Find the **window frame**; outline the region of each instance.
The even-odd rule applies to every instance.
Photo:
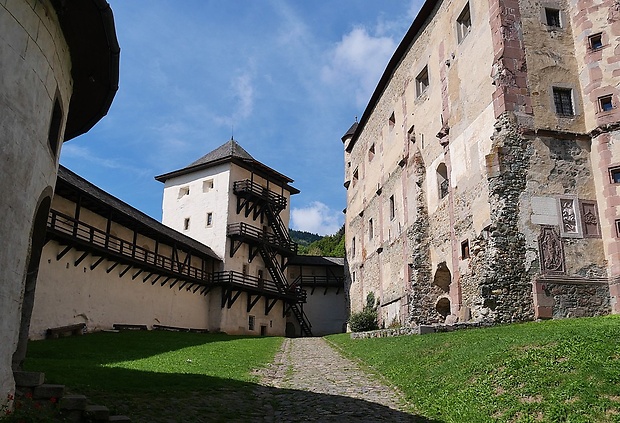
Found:
[[[592,51],[597,51],[603,48],[604,44],[603,43],[603,33],[601,32],[589,36],[588,39],[588,48]],[[598,38],[598,44],[597,42],[595,47],[594,42],[596,40],[597,40]]]
[[[212,227],[213,225],[213,212],[207,212],[206,218],[206,222],[205,226],[208,227]]]
[[[430,86],[430,77],[428,69],[428,65],[425,65],[421,71],[418,74],[415,79],[416,85],[416,98],[422,97],[428,90]]]
[[[544,6],[543,14],[545,19],[544,24],[550,29],[563,29],[562,9],[558,7],[550,7]],[[557,19],[557,22],[550,22],[550,16],[553,20]]]
[[[577,115],[575,104],[574,92],[573,88],[569,87],[557,86],[552,86],[552,97],[555,113],[559,117],[571,118]],[[568,106],[570,106],[570,113],[566,113],[565,109],[567,105],[564,101],[568,100]],[[560,110],[559,111],[558,106],[560,106]]]
[[[456,20],[457,30],[457,40],[459,44],[468,36],[471,31],[472,22],[471,17],[471,9],[468,1],[459,15]]]
[[[611,94],[610,94],[598,97],[597,101],[600,114],[601,113],[605,113],[613,111],[615,108],[613,102],[613,95]]]

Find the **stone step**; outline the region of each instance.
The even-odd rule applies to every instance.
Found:
[[[107,407],[99,405],[89,405],[85,407],[84,415],[88,421],[101,422],[105,422],[109,421],[109,410]]]
[[[78,410],[82,411],[86,409],[87,403],[87,397],[83,395],[65,395],[60,399],[59,404],[59,408],[62,410]]]
[[[40,372],[13,371],[13,373],[16,387],[21,387],[32,388],[44,384],[45,378],[45,374]]]
[[[109,421],[109,422],[124,423],[130,423],[131,421],[131,419],[129,417],[121,415],[116,415],[118,416],[110,416]]]
[[[47,399],[54,398],[59,399],[63,397],[64,393],[65,385],[45,384],[41,384],[43,385],[36,386],[33,391],[33,399]]]

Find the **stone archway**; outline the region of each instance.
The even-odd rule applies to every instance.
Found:
[[[448,317],[451,313],[451,306],[450,299],[446,297],[442,297],[440,298],[439,298],[435,306],[437,313],[441,315],[444,319]]]
[[[433,284],[439,287],[444,292],[448,294],[450,290],[451,278],[451,273],[445,261],[438,264],[437,269],[434,276]]]

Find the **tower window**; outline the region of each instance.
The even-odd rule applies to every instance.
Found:
[[[389,210],[390,220],[394,220],[395,216],[395,200],[393,194],[389,199]]]
[[[546,22],[547,26],[555,28],[561,28],[560,11],[560,10],[552,8],[545,8],[545,12]]]
[[[255,316],[249,315],[248,318],[248,329],[251,331],[255,330]]]
[[[588,39],[589,46],[591,50],[597,50],[603,47],[602,36],[601,32],[600,34],[591,35]]]
[[[368,153],[368,160],[371,161],[372,161],[375,155],[375,144],[373,143],[370,147]]]
[[[574,110],[572,96],[572,89],[553,87],[553,96],[556,112],[559,116],[568,116],[566,117],[574,116]]]
[[[599,103],[600,111],[603,112],[611,111],[614,107],[613,106],[612,99],[612,95],[605,95],[607,96],[599,97],[599,100],[598,98]]]
[[[457,19],[457,27],[458,43],[462,42],[469,33],[471,29],[471,19],[469,3],[467,4]]]
[[[207,227],[211,227],[213,223],[213,213],[209,212],[206,217],[206,225]]]
[[[181,187],[179,190],[178,197],[179,199],[187,195],[189,195],[190,191],[189,186],[184,186],[186,187]]]
[[[58,148],[60,141],[60,133],[62,118],[62,109],[60,103],[57,98],[54,103],[49,129],[48,136],[48,143],[52,152],[53,157],[56,157],[58,153]]]
[[[369,230],[369,239],[372,240],[374,236],[373,219],[369,219],[368,223],[369,227],[368,232]]]
[[[469,240],[466,240],[461,243],[461,257],[463,260],[466,259],[470,258]]]
[[[620,184],[620,166],[616,167],[614,167],[609,169],[610,179],[611,183],[616,184]]]
[[[183,226],[184,230],[189,230],[190,226],[190,218],[186,218],[185,217]]]
[[[214,186],[213,179],[211,179],[203,181],[203,192],[205,193],[211,190]]]

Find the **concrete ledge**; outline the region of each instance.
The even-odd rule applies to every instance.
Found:
[[[59,400],[59,405],[60,409],[67,410],[85,410],[87,405],[87,397],[83,395],[66,395]]]
[[[34,388],[33,394],[33,398],[38,399],[61,398],[64,394],[65,385],[44,384]]]

